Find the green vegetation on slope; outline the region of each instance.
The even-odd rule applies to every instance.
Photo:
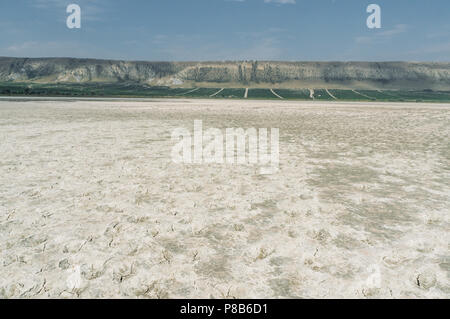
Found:
[[[294,90],[292,89],[276,89],[276,93],[283,97],[284,99],[303,100],[311,100],[309,90],[305,89]]]
[[[164,86],[151,86],[133,83],[84,83],[70,84],[66,83],[50,84],[5,82],[0,84],[0,96],[26,96],[97,97],[150,97],[161,98],[166,97],[177,98],[225,98],[244,99],[245,88],[227,88],[217,93],[221,89],[217,88],[172,88]],[[328,91],[340,101],[352,101],[419,102],[450,102],[450,91],[414,90],[347,90],[332,89]],[[276,93],[287,100],[311,100],[309,89],[275,89]],[[248,99],[279,99],[268,89],[255,89],[249,88]],[[314,89],[314,100],[335,101],[324,89]]]
[[[0,83],[0,94],[3,95],[42,96],[62,96],[79,97],[128,96],[159,97],[173,97],[189,91],[188,89],[180,88],[158,87],[152,87],[136,84],[118,84],[114,83],[104,84],[97,83],[81,84],[38,84],[16,83]]]
[[[253,99],[272,99],[275,97],[271,91],[269,90],[271,89],[249,89],[248,98]]]
[[[199,88],[194,91],[185,94],[182,95],[186,97],[205,98],[210,97],[210,96],[218,91],[218,89],[212,88]]]
[[[325,89],[315,89],[314,96],[316,100],[325,100],[330,101],[334,100],[326,91]]]
[[[355,93],[360,91],[344,90],[340,90],[334,89],[336,90],[329,89],[330,93],[334,95],[338,100],[375,100],[375,98],[368,98],[373,96],[366,94],[360,92],[361,94]]]
[[[216,95],[215,94],[215,98],[244,98],[245,90],[244,88],[231,88],[229,89],[225,89],[221,92]]]

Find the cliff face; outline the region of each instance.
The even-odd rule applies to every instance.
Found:
[[[171,86],[186,85],[197,85],[220,87],[242,86],[253,87],[259,86],[264,87],[270,86],[277,87],[308,87],[308,85],[320,85],[324,87],[408,88],[425,89],[450,89],[450,63],[369,62],[274,62],[266,61],[230,62],[136,62],[105,60],[61,58],[40,58],[36,59],[18,58],[0,58],[0,81],[31,82],[133,82],[146,83],[152,85],[167,85]]]
[[[46,58],[38,59],[16,58],[0,58],[0,81],[29,81],[52,82],[98,82],[105,81],[110,82],[123,81],[146,82],[151,81],[157,77],[163,77],[177,73],[176,64],[161,62],[156,63],[146,62],[134,62],[103,60],[60,58]]]

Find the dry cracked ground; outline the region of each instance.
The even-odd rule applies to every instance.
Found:
[[[449,214],[450,210],[450,105],[247,101],[171,100],[137,101],[1,100],[0,106],[0,298],[406,298],[450,298]],[[280,170],[262,174],[258,167],[214,164],[192,165],[174,164],[171,159],[171,132],[178,127],[192,128],[195,119],[203,120],[204,128],[261,127],[280,129]]]

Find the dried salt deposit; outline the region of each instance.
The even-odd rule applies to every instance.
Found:
[[[450,297],[449,267],[450,165],[450,105],[263,101],[175,100],[131,100],[77,101],[58,99],[53,101],[37,100],[0,100],[0,297],[7,298],[285,298],[351,298]],[[205,127],[276,127],[280,129],[280,170],[262,175],[258,167],[214,164],[190,165],[173,164],[171,160],[171,131],[177,127],[192,128],[195,119],[202,119]]]

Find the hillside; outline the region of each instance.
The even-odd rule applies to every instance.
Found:
[[[450,63],[400,62],[284,62],[262,61],[228,62],[151,62],[61,58],[16,58],[0,57],[0,82],[76,83],[129,82],[152,85],[178,87],[255,87],[294,88],[321,87],[328,88],[406,89],[440,89],[446,90],[450,88]]]

